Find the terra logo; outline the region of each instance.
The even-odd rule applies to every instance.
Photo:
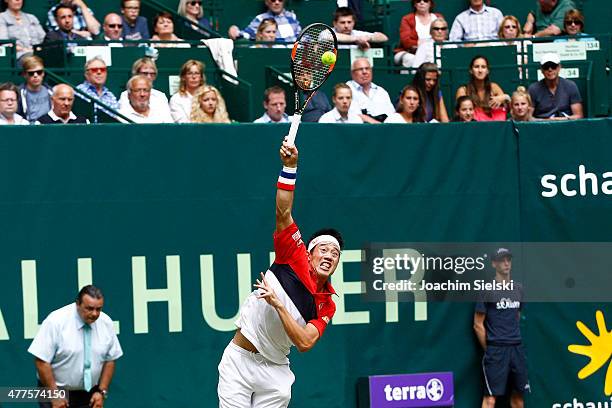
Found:
[[[612,356],[612,331],[608,332],[602,311],[598,310],[596,313],[596,318],[598,334],[593,333],[583,322],[577,320],[576,325],[578,329],[589,342],[591,345],[579,345],[573,344],[568,346],[568,350],[572,353],[587,356],[590,360],[578,373],[578,378],[582,380],[586,379],[600,369],[609,361]],[[610,362],[607,371],[604,388],[604,393],[608,396],[612,395],[612,362]]]

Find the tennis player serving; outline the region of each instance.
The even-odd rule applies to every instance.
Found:
[[[337,309],[331,297],[335,293],[329,281],[339,263],[343,242],[340,233],[333,229],[323,229],[314,234],[306,247],[299,230],[291,215],[297,171],[298,149],[285,141],[279,150],[283,167],[277,183],[276,204],[276,229],[274,236],[275,261],[254,285],[257,289],[243,303],[236,324],[238,328],[232,340],[224,351],[219,367],[218,395],[220,408],[271,407],[287,407],[291,397],[291,387],[295,378],[289,367],[288,355],[293,344],[302,352],[310,350],[321,337]]]

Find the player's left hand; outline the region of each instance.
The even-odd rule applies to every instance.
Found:
[[[264,299],[267,303],[273,307],[277,307],[282,306],[282,304],[271,287],[267,283],[263,272],[260,272],[261,280],[257,279],[254,286],[260,290],[257,296],[258,299]]]
[[[104,404],[104,400],[103,395],[99,392],[95,392],[91,397],[89,406],[92,408],[103,408]]]

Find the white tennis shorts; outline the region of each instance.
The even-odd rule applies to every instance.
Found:
[[[218,368],[219,372],[218,393],[220,408],[283,408],[288,406],[291,396],[291,387],[295,379],[294,375],[287,364],[276,364],[266,359],[258,353],[253,353],[243,349],[231,341],[224,352]]]

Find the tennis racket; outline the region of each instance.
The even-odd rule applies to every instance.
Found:
[[[304,109],[310,100],[327,79],[335,66],[335,62],[326,66],[322,61],[322,55],[328,51],[333,52],[337,57],[337,38],[332,28],[323,23],[315,23],[304,28],[294,45],[291,55],[291,72],[295,90],[295,112],[291,120],[291,125],[287,140],[288,145],[293,147]],[[300,93],[304,94],[304,103],[300,107]]]

